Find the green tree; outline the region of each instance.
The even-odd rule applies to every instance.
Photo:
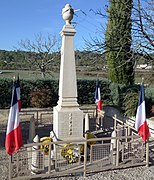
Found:
[[[108,9],[107,8],[108,16],[108,21],[105,36],[105,47],[106,55],[105,55],[107,63],[108,69],[108,78],[113,82],[128,85],[133,84],[134,80],[134,68],[133,57],[131,47],[132,38],[131,37],[131,31],[132,23],[131,19],[132,5],[132,0],[111,0],[109,1],[110,5]]]

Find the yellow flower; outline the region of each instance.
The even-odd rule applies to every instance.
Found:
[[[41,145],[40,148],[44,150],[45,155],[48,155],[49,149],[49,145]],[[40,142],[52,142],[53,141],[51,137],[42,137],[40,140]]]
[[[68,149],[67,153],[71,155],[73,153],[72,150],[73,149]]]
[[[87,139],[91,139],[96,138],[95,135],[94,135],[90,133],[87,134]],[[90,141],[89,140],[88,145],[96,144],[96,141]]]
[[[67,144],[65,145],[64,145],[61,151],[61,155],[70,163],[72,163],[77,162],[79,157],[78,146],[77,146],[73,144]]]

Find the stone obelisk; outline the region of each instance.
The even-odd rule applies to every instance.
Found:
[[[83,138],[83,112],[79,109],[79,105],[77,101],[77,90],[76,69],[75,63],[74,46],[74,36],[76,32],[75,28],[71,25],[71,21],[73,18],[74,11],[71,6],[72,5],[66,4],[62,11],[62,16],[66,23],[63,28],[60,34],[61,34],[62,39],[61,54],[60,77],[59,82],[59,99],[56,107],[54,107],[53,129],[58,139],[62,140],[79,139]]]

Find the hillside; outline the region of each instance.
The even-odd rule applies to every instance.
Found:
[[[40,54],[40,53],[29,52],[23,51],[12,51],[0,50],[0,78],[11,77],[12,79],[12,75],[17,74],[15,73],[20,73],[20,77],[28,79],[33,77],[34,78],[41,78],[41,65],[42,67],[41,57],[47,55],[47,53],[45,52]],[[75,56],[77,71],[77,77],[80,78],[90,79],[95,79],[98,77],[101,79],[107,78],[107,69],[104,54],[96,53],[98,52],[88,51],[77,51],[79,50],[75,51]],[[59,78],[60,58],[60,52],[54,52],[56,53],[48,54],[48,55],[48,59],[53,59],[47,64],[45,68],[46,75],[47,79],[49,77]],[[146,83],[147,81],[148,85],[150,80],[150,84],[154,84],[154,78],[153,73],[154,73],[152,69],[136,69],[135,72],[135,81],[138,82],[141,77],[145,77]],[[134,58],[136,62],[136,68],[140,64],[149,64],[149,59],[140,54],[135,54]]]

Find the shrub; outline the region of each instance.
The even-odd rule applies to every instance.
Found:
[[[52,107],[57,105],[58,97],[58,80],[20,80],[21,90],[21,96],[22,108],[33,107]],[[116,84],[105,80],[101,80],[100,83],[101,97],[103,101],[103,104],[111,105],[115,105],[123,109],[126,116],[130,116],[134,115],[137,107],[137,103],[138,99],[140,86],[139,85],[127,86]],[[94,104],[96,99],[94,99],[96,84],[96,80],[77,80],[78,96],[78,102],[80,105],[87,104]],[[10,108],[11,97],[12,85],[12,80],[8,79],[0,79],[0,108]],[[154,103],[154,89],[149,87],[145,88],[146,105],[146,109],[147,115],[151,116],[153,111],[151,110]]]
[[[31,90],[30,96],[31,100],[30,98],[30,105],[31,107],[42,108],[49,107],[51,106],[50,101],[51,103],[51,97],[49,93],[49,89],[36,89],[32,91]]]
[[[138,99],[139,93],[132,90],[128,91],[125,95],[123,103],[123,107],[125,116],[130,117],[135,116],[138,102]]]
[[[10,107],[11,99],[12,86],[13,84],[12,80],[8,79],[2,79],[0,82],[0,108],[8,108]]]

